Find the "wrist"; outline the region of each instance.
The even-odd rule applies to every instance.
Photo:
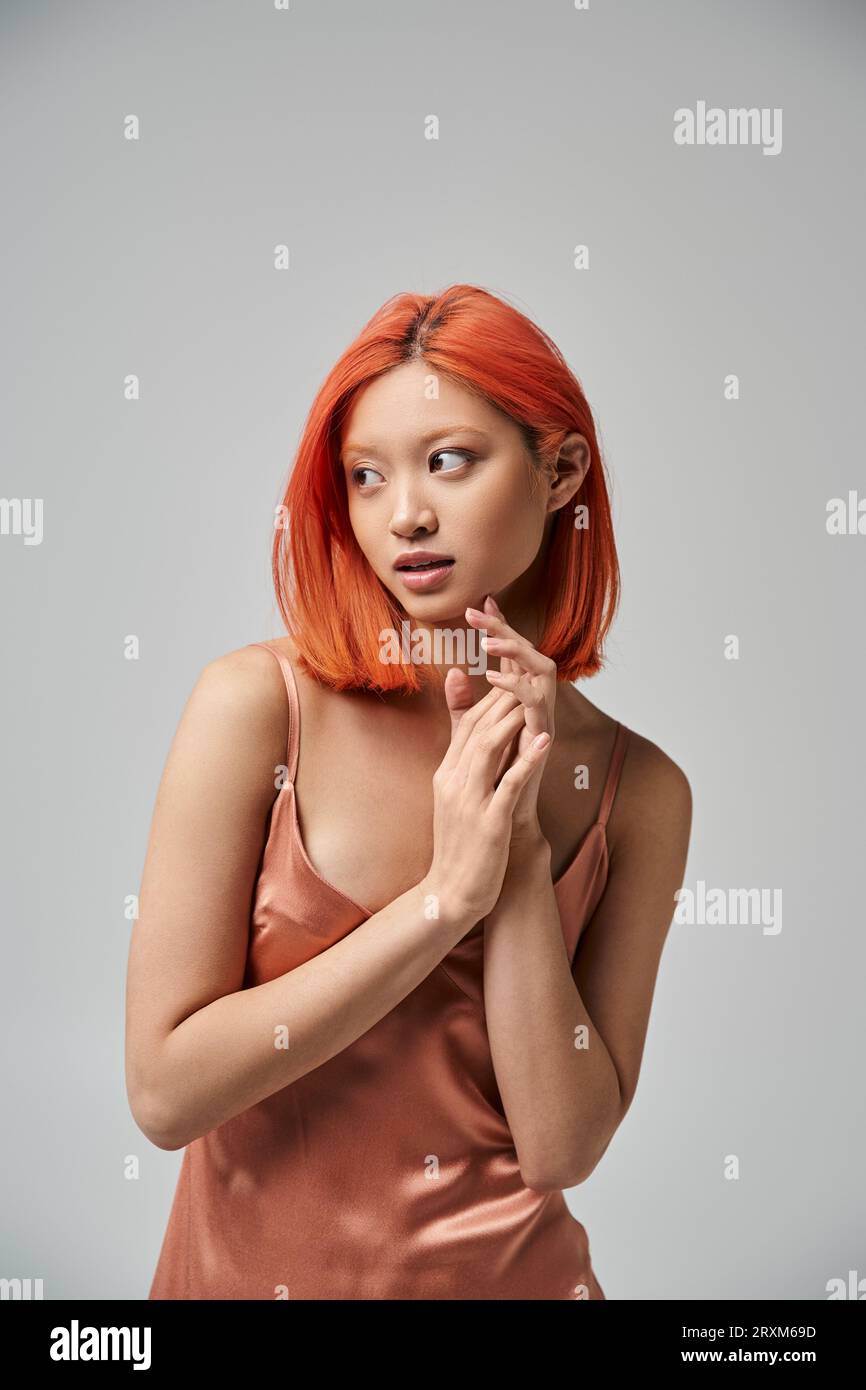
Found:
[[[541,827],[537,821],[529,826],[512,826],[512,839],[509,846],[509,866],[513,859],[525,862],[550,863],[552,852],[549,841],[541,831]]]
[[[422,911],[429,920],[437,922],[447,933],[468,931],[474,923],[484,916],[484,912],[474,912],[469,905],[456,899],[453,895],[441,892],[441,885],[435,883],[426,875],[417,885],[417,891],[420,896]]]
[[[540,832],[529,836],[522,836],[512,841],[501,891],[496,904],[486,919],[488,929],[494,929],[498,920],[513,914],[514,904],[520,904],[522,917],[527,902],[538,903],[552,882],[551,872],[552,852],[550,844]]]
[[[525,873],[535,870],[549,873],[552,856],[552,847],[537,825],[532,827],[521,827],[513,829],[510,845],[507,872],[513,873],[519,871]]]

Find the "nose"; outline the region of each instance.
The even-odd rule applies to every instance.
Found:
[[[423,484],[419,486],[417,478],[406,482],[395,501],[390,525],[392,534],[402,536],[411,536],[421,531],[428,535],[436,530],[438,524],[434,510],[424,492]]]

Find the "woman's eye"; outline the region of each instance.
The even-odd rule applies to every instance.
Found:
[[[360,486],[365,486],[364,482],[360,475],[364,473],[375,473],[380,479],[382,474],[378,474],[376,470],[369,466],[360,466],[352,471],[352,478],[355,483]]]
[[[369,465],[358,465],[351,471],[351,479],[354,485],[361,487],[371,485],[384,480],[380,472]],[[430,456],[429,463],[433,464],[437,459],[450,457],[457,460],[456,467],[460,467],[473,457],[468,451],[453,449],[440,449]],[[455,466],[440,468],[434,466],[434,472],[446,472],[455,471]],[[365,479],[364,474],[372,475],[371,479]]]
[[[466,451],[447,449],[442,449],[431,455],[430,463],[437,458],[450,456],[456,458],[461,465],[467,461],[471,456]],[[448,469],[438,471],[453,471]]]

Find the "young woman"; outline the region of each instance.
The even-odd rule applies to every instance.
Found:
[[[141,1130],[159,1148],[185,1151],[151,1299],[603,1299],[585,1232],[562,1195],[594,1171],[634,1098],[658,966],[685,866],[692,808],[687,777],[662,750],[592,704],[572,682],[596,673],[620,589],[607,490],[591,409],[557,348],[528,318],[484,290],[460,284],[431,299],[404,293],[385,303],[334,367],[315,400],[277,518],[272,566],[287,636],[233,651],[205,666],[185,708],[157,795],[129,961],[126,1064],[130,1107]]]

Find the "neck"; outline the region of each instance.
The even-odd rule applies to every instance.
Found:
[[[411,620],[412,631],[426,632],[431,661],[443,681],[448,670],[456,666],[471,678],[474,703],[486,696],[492,688],[479,668],[500,670],[500,655],[480,648],[481,632],[466,621],[465,611],[435,624],[426,624],[419,620]],[[539,579],[542,557],[538,556],[531,567],[513,583],[493,596],[501,609],[508,624],[534,645],[540,640],[543,617],[538,600]],[[465,659],[441,660],[434,659],[438,654],[435,638],[437,631],[450,638],[450,644],[440,641],[441,645],[454,655],[465,654]],[[419,702],[437,707],[443,702],[441,692],[432,686],[417,697]],[[476,605],[482,613],[485,594],[480,594]]]

